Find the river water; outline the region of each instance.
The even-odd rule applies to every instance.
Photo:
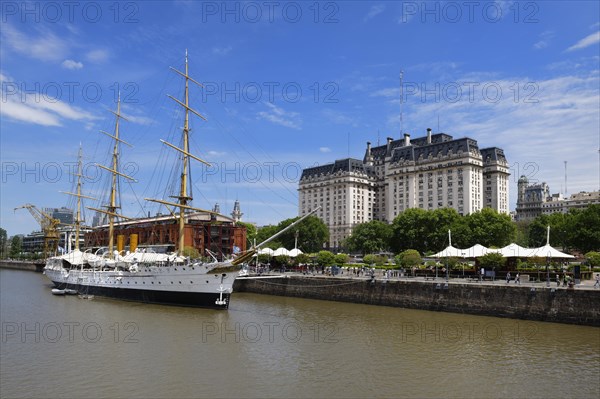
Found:
[[[229,311],[150,305],[97,298],[92,300],[51,295],[48,280],[42,274],[2,269],[0,273],[0,297],[2,332],[0,370],[0,397],[142,397],[147,398],[208,397],[257,397],[363,397],[526,398],[600,397],[600,328],[414,310],[241,293],[233,294]]]

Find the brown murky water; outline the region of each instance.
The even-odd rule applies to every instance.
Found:
[[[0,297],[2,332],[0,370],[0,397],[207,397],[380,397],[529,398],[600,397],[600,328],[371,306],[240,293],[233,295],[229,311],[147,305],[106,299],[83,300],[76,296],[60,297],[51,295],[45,275],[0,269]]]

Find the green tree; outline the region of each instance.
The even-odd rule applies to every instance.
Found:
[[[6,256],[8,240],[7,237],[7,232],[4,228],[0,228],[0,258],[4,258]]]
[[[335,256],[332,252],[324,250],[318,252],[316,259],[317,263],[321,266],[331,266],[335,264]]]
[[[469,239],[462,243],[469,247],[478,243],[484,246],[489,247],[493,246],[502,247],[507,245],[514,241],[516,234],[516,227],[509,215],[499,213],[495,210],[490,208],[483,208],[482,210],[468,215],[463,218],[470,231]]]
[[[256,240],[257,244],[259,244],[266,240],[278,232],[278,226],[272,225],[268,225],[257,229]],[[271,241],[263,247],[268,248],[276,249],[282,246],[278,238],[277,240]]]
[[[484,268],[493,270],[498,269],[502,269],[505,264],[506,260],[501,254],[492,252],[478,258],[480,266]]]
[[[600,253],[595,251],[590,251],[585,254],[585,257],[589,265],[593,267],[600,266]]]
[[[18,235],[16,235],[11,238],[10,255],[10,257],[14,258],[19,256],[22,250],[22,237]]]
[[[516,230],[515,243],[521,246],[525,247],[529,247],[529,233],[531,222],[532,221],[526,220],[522,221],[515,221]]]
[[[402,252],[395,257],[396,264],[404,268],[411,268],[419,265],[423,262],[420,254],[417,250],[409,249]]]
[[[192,259],[196,259],[200,258],[200,256],[199,251],[195,248],[191,246],[185,246],[183,252],[183,256],[188,257],[189,257]]]
[[[350,237],[348,237],[345,244],[351,252],[359,252],[364,255],[364,254],[377,252],[388,250],[389,246],[392,233],[392,229],[390,225],[381,221],[374,220],[369,222],[363,223],[355,226]]]
[[[455,228],[463,220],[456,210],[449,208],[444,208],[428,211],[418,208],[412,208],[405,211],[396,217],[393,223],[392,251],[401,252],[408,249],[415,249],[421,253],[432,252],[437,252],[443,249],[449,244],[448,235],[448,230],[452,230],[453,243],[456,236]]]
[[[245,227],[246,229],[246,234],[247,240],[249,244],[248,247],[250,247],[254,244],[254,240],[257,236],[257,228],[254,224],[239,221],[235,224],[238,226]],[[257,244],[261,243],[257,241],[256,244]]]
[[[294,263],[297,265],[310,263],[311,260],[309,255],[305,253],[302,253],[300,254],[294,258]]]
[[[570,242],[573,248],[576,248],[583,253],[600,250],[600,205],[595,204],[589,206],[586,208],[573,213],[573,218],[570,224],[568,224],[566,229],[570,232],[569,236]]]
[[[429,250],[429,244],[428,240],[432,227],[430,214],[425,210],[418,208],[410,208],[398,215],[394,220],[392,226],[393,231],[392,235],[391,248],[394,252],[401,252],[408,249],[415,249],[419,252],[424,252]]]
[[[565,214],[561,213],[555,213],[548,215],[541,215],[536,218],[530,223],[528,235],[529,236],[528,245],[531,247],[539,247],[545,245],[547,240],[547,229],[550,225],[550,245],[555,246],[562,246],[563,250],[565,250],[571,247],[571,227],[575,219],[575,213],[569,213]]]
[[[376,258],[374,254],[369,254],[364,256],[363,257],[363,263],[365,263],[367,265],[374,265],[376,262]]]
[[[290,263],[290,257],[287,255],[280,255],[275,257],[277,264],[287,267]]]
[[[298,248],[305,252],[316,252],[323,248],[323,244],[329,240],[329,232],[327,227],[323,221],[315,216],[309,216],[297,225],[279,236],[274,241],[267,244],[266,246],[272,248],[284,247],[288,249],[294,248],[296,233],[298,233]],[[299,217],[282,220],[277,226],[266,226],[258,230],[258,234],[257,243],[261,242],[287,227],[299,219]]]
[[[428,245],[427,251],[439,252],[449,245],[448,235],[448,230],[452,230],[453,226],[457,225],[462,220],[460,215],[454,208],[440,208],[430,212],[428,224],[429,230],[427,239]]]
[[[265,264],[270,262],[271,260],[271,256],[267,254],[259,254],[258,257],[258,262]]]
[[[334,260],[335,264],[341,267],[342,266],[348,262],[350,258],[349,255],[342,253],[335,255]]]

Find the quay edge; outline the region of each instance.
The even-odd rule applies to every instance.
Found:
[[[32,271],[42,273],[45,266],[44,261],[35,262],[31,261],[4,260],[0,260],[0,268],[13,269],[17,270]]]
[[[532,285],[493,285],[452,282],[445,288],[445,281],[441,280],[437,282],[402,280],[394,280],[344,279],[332,277],[283,276],[275,278],[237,278],[234,284],[234,292],[245,292],[293,297],[405,308],[510,318],[584,325],[600,327],[600,290],[535,287],[532,291]]]

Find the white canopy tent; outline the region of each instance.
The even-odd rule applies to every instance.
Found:
[[[532,253],[531,257],[532,256],[547,258],[575,258],[573,255],[567,254],[557,250],[549,245],[547,243],[545,246],[531,249]]]
[[[475,244],[475,245],[471,247],[464,250],[462,251],[466,252],[466,253],[465,257],[470,258],[475,258],[483,256],[489,253],[495,253],[500,251],[497,249],[491,249],[479,244]]]
[[[265,255],[273,256],[273,255],[275,251],[273,249],[269,248],[262,248],[264,249],[260,249],[258,252],[259,255]]]
[[[291,257],[295,257],[303,253],[300,249],[296,248],[290,250],[288,254]]]
[[[573,255],[567,254],[557,250],[549,245],[549,240],[550,228],[548,225],[547,240],[546,245],[536,248],[525,248],[515,243],[512,243],[500,249],[491,249],[478,244],[466,249],[457,249],[451,245],[451,238],[449,230],[449,237],[450,245],[440,252],[431,256],[437,258],[451,257],[468,258],[475,258],[483,256],[489,253],[500,253],[504,258],[513,257],[522,258],[533,257],[556,258],[575,258]]]
[[[499,250],[503,257],[520,257],[518,258],[527,257],[532,257],[532,251],[530,248],[526,248],[514,243],[512,243],[504,247]]]
[[[464,257],[465,251],[465,250],[458,249],[450,245],[443,250],[431,256],[432,257],[436,258],[455,257]]]
[[[289,256],[289,251],[285,248],[281,247],[274,251],[273,256],[279,256],[284,255]]]

